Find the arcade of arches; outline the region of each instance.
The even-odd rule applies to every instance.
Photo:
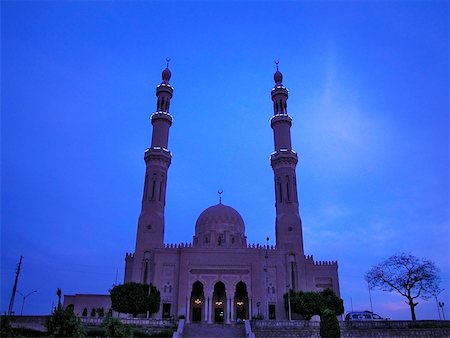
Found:
[[[251,307],[249,303],[249,296],[247,290],[247,285],[241,281],[228,287],[221,281],[216,282],[209,288],[211,291],[205,293],[205,288],[203,283],[197,280],[192,286],[187,314],[186,318],[188,322],[226,323],[247,319],[249,319],[250,315],[249,310]]]

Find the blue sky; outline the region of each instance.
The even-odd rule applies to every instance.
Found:
[[[449,89],[449,18],[447,1],[362,2],[240,1],[220,2],[100,2],[88,1],[56,2],[2,1],[1,6],[1,309],[7,311],[19,255],[24,255],[18,290],[25,294],[37,289],[26,301],[24,314],[46,314],[57,300],[55,293],[59,286],[64,293],[107,293],[117,277],[122,282],[125,252],[133,252],[145,171],[143,152],[150,142],[151,132],[149,117],[155,108],[155,91],[167,56],[171,57],[172,84],[175,90],[170,109],[175,121],[170,131],[169,148],[174,154],[168,182],[165,241],[169,243],[188,242],[192,239],[196,219],[205,208],[218,202],[217,189],[224,189],[223,202],[236,208],[244,218],[249,243],[264,243],[267,235],[274,244],[274,208],[273,173],[267,158],[274,148],[269,119],[272,113],[270,93],[277,58],[290,94],[288,109],[295,122],[292,128],[293,148],[301,155],[297,169],[300,209],[303,221],[305,252],[320,260],[338,260],[342,296],[347,311],[371,309],[364,274],[369,268],[390,255],[402,251],[434,260],[441,271],[443,291],[439,299],[450,305]],[[409,309],[399,295],[372,291],[373,310],[386,318],[409,319]],[[417,319],[437,319],[436,302],[421,302],[417,308]],[[14,310],[19,313],[23,298],[17,295]]]

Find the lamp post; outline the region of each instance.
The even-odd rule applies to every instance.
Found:
[[[444,305],[445,305],[444,302],[439,302],[438,304],[442,311],[443,319],[444,320],[445,320]]]
[[[27,293],[29,294],[24,295],[19,291],[16,292],[19,293],[22,297],[22,303],[21,312],[21,316],[23,315],[23,311],[26,298],[32,294],[37,292],[37,290],[34,290],[34,291]]]
[[[266,237],[266,241],[265,260],[265,269],[264,267],[265,275],[265,295],[266,305],[265,303],[266,311],[266,319],[269,319],[269,306],[268,283],[268,245],[269,237]]]
[[[290,285],[287,285],[288,291],[288,318],[290,322],[291,320],[291,307],[290,292]]]

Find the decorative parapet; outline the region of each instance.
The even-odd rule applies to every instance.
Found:
[[[337,265],[337,261],[316,261],[315,260],[314,265]]]
[[[132,253],[126,253],[126,255],[125,260],[128,261],[128,260],[132,260],[134,259],[134,255],[136,254]]]
[[[252,243],[254,244],[248,244],[247,247],[249,249],[258,249],[271,250],[275,250],[276,248],[276,246],[272,245],[264,245],[258,244]]]
[[[192,243],[182,242],[184,243],[166,243],[164,244],[164,248],[173,249],[188,248],[192,247]]]
[[[193,245],[192,243],[188,243],[182,242],[184,243],[164,243],[164,248],[169,249],[191,248]],[[276,250],[276,246],[274,245],[270,245],[252,244],[248,244],[246,248],[249,249],[269,250]],[[127,258],[128,256],[132,254],[128,254],[127,253]]]
[[[307,263],[318,266],[337,266],[339,262],[335,261],[314,261],[313,255],[305,255],[305,259],[307,262],[305,263]]]

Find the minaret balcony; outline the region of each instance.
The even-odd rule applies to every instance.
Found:
[[[285,92],[283,91],[289,92],[289,91],[285,86],[281,85],[276,85],[276,86],[272,88],[271,92],[273,93],[275,91],[281,91]]]
[[[292,124],[292,118],[286,113],[281,113],[283,114],[278,113],[271,117],[270,122],[272,128],[278,123],[289,123],[290,127]]]
[[[172,156],[172,153],[167,149],[163,147],[154,146],[145,150],[144,158],[146,162],[149,161],[155,162],[159,162],[162,164],[170,165]]]
[[[274,152],[270,155],[270,159],[271,165],[274,169],[280,167],[295,167],[298,162],[298,156],[296,152],[292,150],[286,149],[278,149],[280,150]]]
[[[162,91],[169,92],[171,95],[173,92],[174,88],[168,83],[162,83],[156,87],[156,89],[157,93]]]
[[[163,120],[166,121],[171,125],[172,125],[173,119],[172,115],[166,112],[162,111],[159,111],[154,113],[151,115],[151,119],[152,125],[155,121],[159,120]]]

